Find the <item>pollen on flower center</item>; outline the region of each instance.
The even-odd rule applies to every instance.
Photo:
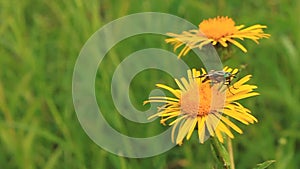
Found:
[[[205,84],[198,85],[194,87],[193,87],[186,91],[182,93],[180,100],[180,104],[181,110],[183,114],[187,114],[193,117],[198,116],[204,116],[208,115],[211,111],[211,88],[209,83],[205,83]]]
[[[211,18],[207,20],[203,20],[199,25],[199,30],[207,36],[207,38],[212,38],[210,39],[218,40],[223,37],[225,37],[229,35],[233,35],[234,33],[238,31],[239,30],[235,27],[235,23],[231,18],[225,17],[220,17],[220,16],[216,18]]]

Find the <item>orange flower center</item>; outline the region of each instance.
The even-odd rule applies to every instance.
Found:
[[[182,93],[180,101],[181,109],[182,113],[185,114],[189,114],[189,115],[194,117],[197,116],[205,116],[209,114],[211,110],[211,105],[212,91],[209,83],[205,83],[201,85],[195,85],[191,86],[191,88],[185,92]]]
[[[235,23],[231,18],[225,17],[221,16],[223,17],[218,16],[217,18],[211,18],[207,20],[203,20],[199,25],[199,30],[207,36],[207,38],[218,40],[229,35],[232,35],[239,30],[235,27]]]

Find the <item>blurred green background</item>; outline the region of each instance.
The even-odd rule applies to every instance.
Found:
[[[185,142],[182,147],[176,147],[158,156],[142,159],[134,159],[119,157],[103,150],[90,140],[81,127],[78,121],[73,107],[71,90],[72,82],[72,72],[77,57],[82,47],[89,37],[102,26],[115,19],[129,14],[148,11],[170,13],[186,19],[197,25],[204,19],[221,15],[227,15],[235,20],[238,25],[243,24],[250,26],[254,24],[263,24],[269,26],[265,31],[273,36],[269,39],[263,39],[259,45],[249,41],[243,43],[249,51],[245,54],[237,49],[233,61],[226,63],[230,66],[248,65],[241,74],[254,74],[251,83],[258,85],[261,96],[244,100],[243,102],[259,120],[257,124],[246,126],[238,124],[244,131],[243,135],[235,134],[236,138],[233,140],[236,168],[252,168],[258,163],[272,159],[277,161],[269,168],[288,169],[300,167],[300,122],[300,78],[298,74],[300,70],[300,42],[299,21],[300,1],[287,0],[244,1],[205,0],[201,1],[187,0],[167,0],[162,2],[158,0],[135,1],[111,0],[90,1],[76,0],[65,1],[15,0],[8,1],[2,0],[0,4],[0,144],[0,169],[7,169],[22,168],[26,169],[45,168],[87,169],[100,168],[111,169],[156,168],[160,169],[201,168],[212,168],[214,164],[209,143],[199,144],[194,132],[192,140]],[[96,91],[98,100],[107,100],[105,104],[100,104],[101,110],[111,125],[117,130],[130,136],[140,137],[151,136],[161,132],[167,128],[160,125],[158,120],[150,124],[136,124],[121,117],[115,108],[110,95],[110,87],[111,77],[117,65],[132,52],[142,49],[153,47],[172,51],[172,46],[164,43],[164,36],[152,35],[131,37],[117,44],[107,55],[100,65],[96,80]],[[147,99],[149,92],[154,89],[155,83],[164,83],[175,86],[170,76],[154,69],[139,73],[132,82],[130,94],[133,103],[139,110],[145,110],[150,107],[142,106],[142,102]],[[192,67],[199,66],[198,62],[186,57],[183,59]],[[195,58],[192,53],[188,57]]]

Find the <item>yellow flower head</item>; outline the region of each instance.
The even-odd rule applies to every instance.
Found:
[[[182,78],[179,80],[175,79],[179,89],[174,89],[168,86],[161,84],[156,84],[157,87],[167,90],[172,93],[175,97],[165,97],[159,96],[155,97],[151,97],[143,104],[154,102],[161,103],[165,103],[164,105],[158,108],[158,112],[150,117],[148,118],[161,117],[161,123],[165,124],[168,120],[175,119],[168,124],[172,127],[172,141],[179,145],[182,144],[184,138],[189,139],[195,129],[197,129],[200,143],[203,143],[208,136],[216,136],[220,142],[223,142],[223,138],[222,134],[224,133],[231,138],[234,137],[230,129],[230,128],[241,134],[242,130],[229,119],[232,118],[247,125],[251,123],[258,122],[256,118],[250,114],[250,110],[244,107],[240,103],[236,102],[241,99],[251,97],[251,96],[260,95],[252,90],[258,87],[251,85],[245,83],[251,79],[251,75],[247,75],[235,83],[230,85],[225,85],[225,79],[219,83],[214,82],[213,77],[207,78],[207,74],[203,68],[202,73],[193,69],[188,71],[188,79]],[[223,72],[228,72],[231,74],[236,74],[239,70],[225,67]],[[228,80],[232,80],[233,76],[231,76]]]
[[[207,20],[203,20],[199,25],[199,30],[193,30],[185,31],[180,34],[171,33],[167,33],[168,36],[172,37],[165,40],[166,42],[174,45],[174,50],[181,46],[185,44],[185,47],[183,48],[178,56],[179,58],[185,55],[193,48],[202,48],[202,46],[212,43],[214,45],[220,44],[224,47],[228,47],[228,42],[240,48],[243,52],[247,52],[247,49],[243,45],[239,43],[236,39],[244,40],[245,39],[250,39],[259,44],[258,40],[264,38],[269,38],[271,35],[264,33],[263,29],[268,27],[266,26],[257,24],[247,28],[243,25],[236,26],[234,21],[228,17],[219,16],[215,18],[211,18]]]

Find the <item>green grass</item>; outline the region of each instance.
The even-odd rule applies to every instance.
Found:
[[[71,89],[73,68],[77,57],[82,47],[89,37],[102,26],[115,19],[133,13],[150,11],[170,13],[184,18],[197,25],[203,19],[220,15],[227,15],[234,18],[239,23],[248,26],[258,23],[268,25],[266,32],[273,36],[269,39],[263,39],[259,46],[249,41],[244,43],[249,50],[246,54],[238,51],[235,61],[226,63],[233,66],[239,63],[248,64],[243,73],[254,74],[251,82],[258,85],[261,96],[249,99],[244,101],[245,105],[251,109],[255,116],[259,119],[259,123],[248,126],[239,125],[244,131],[243,135],[237,135],[233,141],[235,153],[236,168],[252,168],[258,163],[275,158],[276,163],[270,167],[278,169],[287,168],[297,168],[300,164],[300,143],[299,124],[300,112],[299,106],[300,94],[300,79],[298,74],[300,61],[299,52],[300,47],[299,18],[300,2],[295,0],[269,1],[219,1],[168,0],[164,3],[158,0],[141,2],[136,0],[130,2],[118,0],[85,1],[81,0],[71,1],[44,1],[34,0],[18,1],[11,1],[0,1],[0,148],[0,168],[10,169],[19,168],[29,169],[40,168],[64,168],[69,169],[116,168],[120,169],[143,168],[211,168],[213,164],[209,143],[202,145],[198,143],[195,136],[181,147],[176,147],[158,156],[142,159],[134,159],[119,157],[103,150],[90,140],[81,127],[77,119],[73,106]],[[157,122],[140,126],[121,117],[114,107],[110,94],[110,79],[116,67],[126,56],[135,51],[146,48],[153,47],[172,50],[170,45],[164,44],[162,36],[148,35],[132,37],[123,41],[111,50],[100,65],[96,80],[97,101],[107,99],[106,104],[100,105],[103,113],[112,126],[123,133],[134,136],[149,136],[154,135],[166,129]],[[142,103],[157,82],[174,84],[169,76],[158,71],[153,70],[139,74],[134,80],[130,91],[132,101],[138,109],[145,110]],[[194,62],[184,58],[192,66],[198,66]]]

